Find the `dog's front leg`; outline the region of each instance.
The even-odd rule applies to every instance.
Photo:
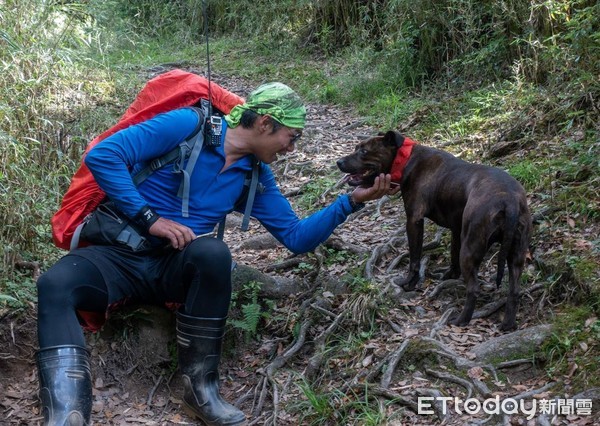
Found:
[[[424,225],[424,220],[423,216],[410,215],[407,211],[407,223],[406,228],[409,247],[409,256],[410,260],[408,274],[402,281],[400,285],[405,291],[413,291],[420,279],[419,272],[422,254]]]

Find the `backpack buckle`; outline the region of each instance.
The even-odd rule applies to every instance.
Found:
[[[161,158],[157,158],[153,160],[152,160],[149,165],[151,170],[154,172],[155,171],[163,167],[164,165],[164,164],[161,160]]]

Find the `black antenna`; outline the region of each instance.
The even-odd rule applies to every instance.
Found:
[[[209,44],[208,23],[207,4],[208,0],[203,0],[203,6],[204,26],[206,45],[207,66],[208,88],[209,103],[208,110],[208,117],[212,117],[212,102],[211,79],[211,74],[210,55]]]
[[[204,19],[206,44],[207,64],[208,88],[208,104],[206,108],[206,113],[204,129],[206,146],[217,147],[221,145],[221,141],[223,125],[222,117],[213,114],[212,97],[211,83],[212,81],[211,76],[210,55],[209,44],[208,25],[207,0],[203,0],[203,11]]]

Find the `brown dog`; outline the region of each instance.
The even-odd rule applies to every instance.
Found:
[[[467,290],[464,308],[458,317],[451,319],[452,324],[463,326],[468,324],[472,318],[479,289],[477,278],[478,269],[489,247],[496,242],[501,243],[498,259],[498,267],[496,283],[499,288],[504,272],[504,267],[508,262],[509,288],[504,318],[501,326],[502,330],[515,329],[519,292],[519,281],[523,269],[531,235],[532,224],[525,191],[519,183],[504,171],[488,166],[468,163],[446,152],[417,144],[393,130],[359,143],[353,153],[338,160],[337,165],[341,171],[349,174],[348,183],[353,186],[371,186],[376,176],[382,173],[391,173],[393,181],[400,184],[407,218],[407,232],[410,260],[408,275],[400,285],[406,290],[413,290],[419,280],[419,268],[422,254],[424,218],[429,218],[437,224],[450,229],[452,234],[451,251],[451,268],[444,274],[444,279],[463,277]]]

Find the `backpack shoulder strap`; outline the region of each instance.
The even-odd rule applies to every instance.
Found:
[[[166,165],[173,162],[179,158],[181,151],[181,147],[177,147],[160,157],[151,161],[148,165],[141,170],[136,173],[132,178],[135,186],[139,185],[147,179],[152,173]]]
[[[195,134],[184,141],[180,146],[182,149],[189,150],[189,157],[186,152],[182,152],[179,165],[174,171],[176,172],[180,171],[182,173],[183,177],[179,190],[178,195],[182,200],[182,217],[189,217],[189,209],[190,187],[191,176],[204,144],[204,135],[205,115],[202,109],[191,107],[198,115],[199,120],[199,124]],[[184,169],[182,168],[184,161],[187,156],[188,161]]]
[[[166,165],[178,161],[174,168],[174,173],[182,173],[183,177],[179,190],[178,195],[182,200],[182,214],[185,218],[189,216],[189,206],[190,176],[203,148],[205,116],[203,109],[195,107],[187,107],[195,111],[198,116],[198,123],[192,133],[177,147],[168,152],[162,156],[151,161],[148,165],[138,172],[132,177],[134,184],[137,186],[146,180],[152,173]],[[182,167],[186,159],[189,159],[185,168]]]
[[[176,160],[179,159],[182,152],[182,145],[184,144],[188,147],[192,147],[192,139],[198,135],[204,124],[203,116],[203,112],[200,108],[192,107],[187,107],[193,110],[198,114],[199,118],[198,123],[193,131],[182,144],[168,152],[160,157],[153,160],[145,167],[136,173],[132,178],[135,185],[137,186],[146,180],[152,173],[168,164],[172,163]]]
[[[244,183],[244,188],[242,194],[235,204],[236,208],[245,203],[244,214],[241,227],[242,231],[247,231],[249,226],[250,216],[256,192],[262,193],[264,189],[263,185],[259,181],[261,162],[254,157],[252,159],[252,170],[249,171]],[[226,219],[225,217],[219,224],[217,234],[218,239],[223,239],[225,227]]]
[[[250,216],[255,196],[258,186],[258,181],[260,169],[260,161],[253,157],[253,164],[252,169],[247,196],[245,209],[241,227],[242,231],[247,231],[249,226]]]

